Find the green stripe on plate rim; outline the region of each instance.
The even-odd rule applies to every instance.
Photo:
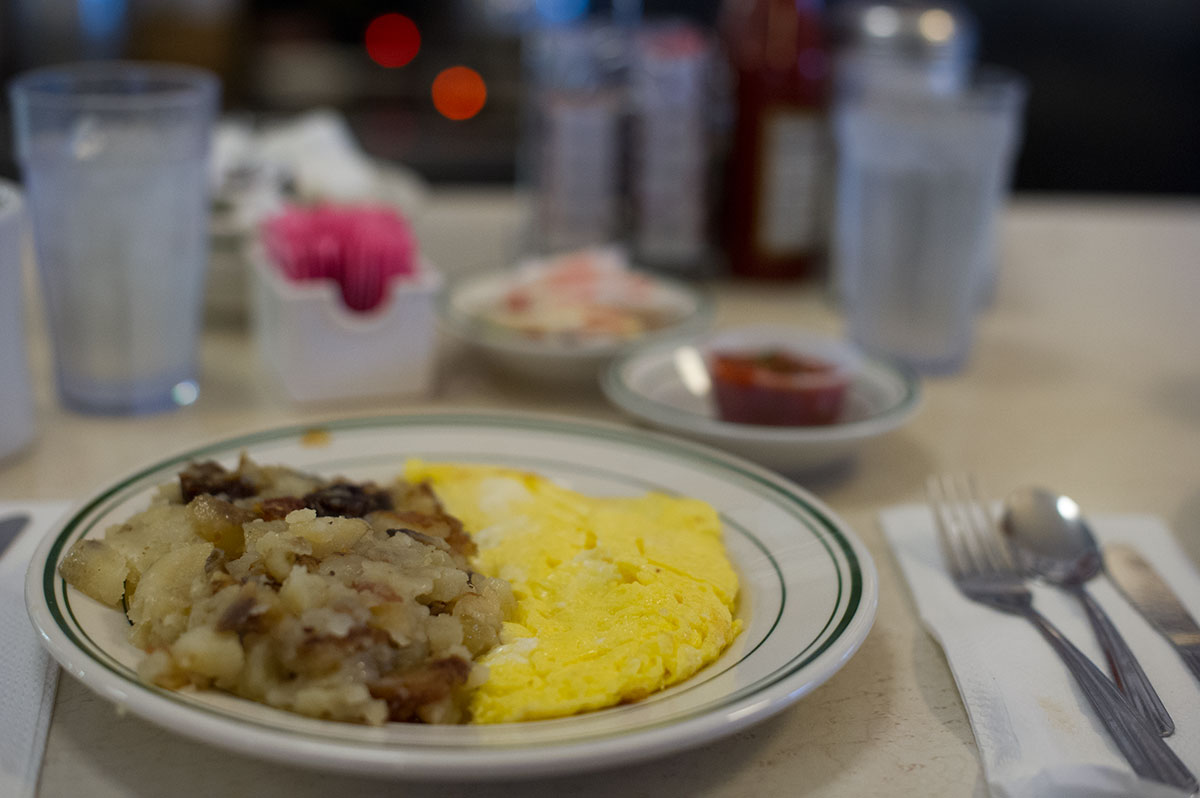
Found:
[[[354,741],[334,733],[324,734],[284,727],[227,712],[202,703],[183,699],[174,692],[145,685],[122,664],[116,663],[86,635],[78,624],[68,624],[58,600],[74,622],[65,583],[56,576],[56,565],[68,543],[91,530],[79,526],[79,521],[106,503],[108,508],[147,486],[137,484],[160,472],[198,458],[258,444],[298,437],[313,428],[335,431],[385,427],[433,426],[450,424],[519,429],[596,437],[645,449],[646,434],[574,421],[535,417],[457,413],[420,414],[343,419],[278,428],[231,438],[181,453],[136,472],[88,502],[68,520],[49,550],[43,572],[43,592],[51,614],[63,635],[111,673],[144,693],[229,722],[260,727],[270,732],[302,736],[366,749],[393,748],[398,744]],[[863,592],[862,569],[852,545],[823,512],[783,485],[713,451],[654,433],[656,453],[666,453],[719,472],[734,474],[757,493],[787,499],[780,506],[812,532],[833,560],[839,584],[833,616],[842,602],[842,574],[831,539],[844,558],[850,583],[842,615],[832,633],[814,651],[801,650],[773,673],[741,689],[680,715],[631,729],[572,737],[559,743],[538,743],[538,747],[569,745],[675,725],[737,703],[789,678],[826,651],[844,632],[858,612]],[[416,744],[405,740],[404,745],[424,749],[467,750],[468,745]],[[528,747],[520,744],[486,744],[486,749]],[[814,639],[814,644],[834,620],[832,616]],[[762,550],[762,544],[747,531],[746,535]],[[87,644],[76,635],[76,630],[87,639]],[[777,571],[779,567],[763,549]],[[796,512],[795,504],[806,512]]]

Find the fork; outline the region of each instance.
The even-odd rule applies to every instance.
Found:
[[[1032,594],[1017,568],[1005,542],[1001,539],[972,479],[964,476],[945,475],[929,477],[926,488],[949,573],[958,588],[968,599],[1003,612],[1024,617],[1034,625],[1063,661],[1121,752],[1138,776],[1193,792],[1200,788],[1194,775],[1128,702],[1113,683],[1076,647],[1033,606]]]

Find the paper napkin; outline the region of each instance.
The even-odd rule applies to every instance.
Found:
[[[1177,790],[1139,779],[1130,769],[1063,664],[1029,621],[965,600],[944,570],[933,517],[925,505],[911,505],[885,509],[880,516],[883,531],[908,583],[924,625],[943,648],[969,717],[992,798],[1126,798],[1182,795]],[[1200,682],[1188,671],[1171,646],[1125,600],[1108,578],[1101,576],[1087,584],[1093,596],[1106,610],[1137,656],[1175,722],[1176,731],[1167,742],[1194,773],[1200,774]],[[1100,543],[1131,543],[1159,572],[1195,617],[1200,618],[1200,575],[1160,519],[1147,516],[1114,516],[1088,519]],[[1108,669],[1080,602],[1054,587],[1032,583],[1035,605],[1107,674]]]
[[[0,685],[0,781],[0,795],[10,798],[32,798],[35,792],[57,685],[57,667],[41,645],[27,614],[24,593],[26,569],[42,537],[69,506],[60,502],[0,502],[0,518],[16,513],[28,513],[32,519],[19,536],[0,556]]]

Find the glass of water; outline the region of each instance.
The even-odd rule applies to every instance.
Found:
[[[1002,70],[989,70],[959,95],[896,98],[850,93],[840,98],[833,117],[839,158],[833,252],[836,290],[845,308],[850,337],[867,351],[891,357],[925,373],[951,373],[964,366],[971,347],[975,316],[989,288],[998,217],[1006,200],[1011,162],[1018,141],[1026,91],[1022,78]]]
[[[65,406],[85,412],[124,414],[161,411],[193,402],[197,398],[198,346],[208,254],[209,193],[207,172],[210,140],[219,98],[217,77],[200,69],[151,63],[103,62],[48,67],[21,74],[9,85],[17,156],[22,172],[53,345],[58,393]]]

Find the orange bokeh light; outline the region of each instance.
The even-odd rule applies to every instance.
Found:
[[[416,56],[420,48],[421,38],[417,26],[410,18],[398,13],[386,13],[372,20],[365,31],[364,39],[368,55],[380,66],[392,68],[406,65]]]
[[[445,69],[437,75],[432,86],[432,96],[435,107],[442,115],[452,120],[465,120],[474,116],[485,106],[487,94],[486,83],[477,71],[464,66],[456,66]]]

